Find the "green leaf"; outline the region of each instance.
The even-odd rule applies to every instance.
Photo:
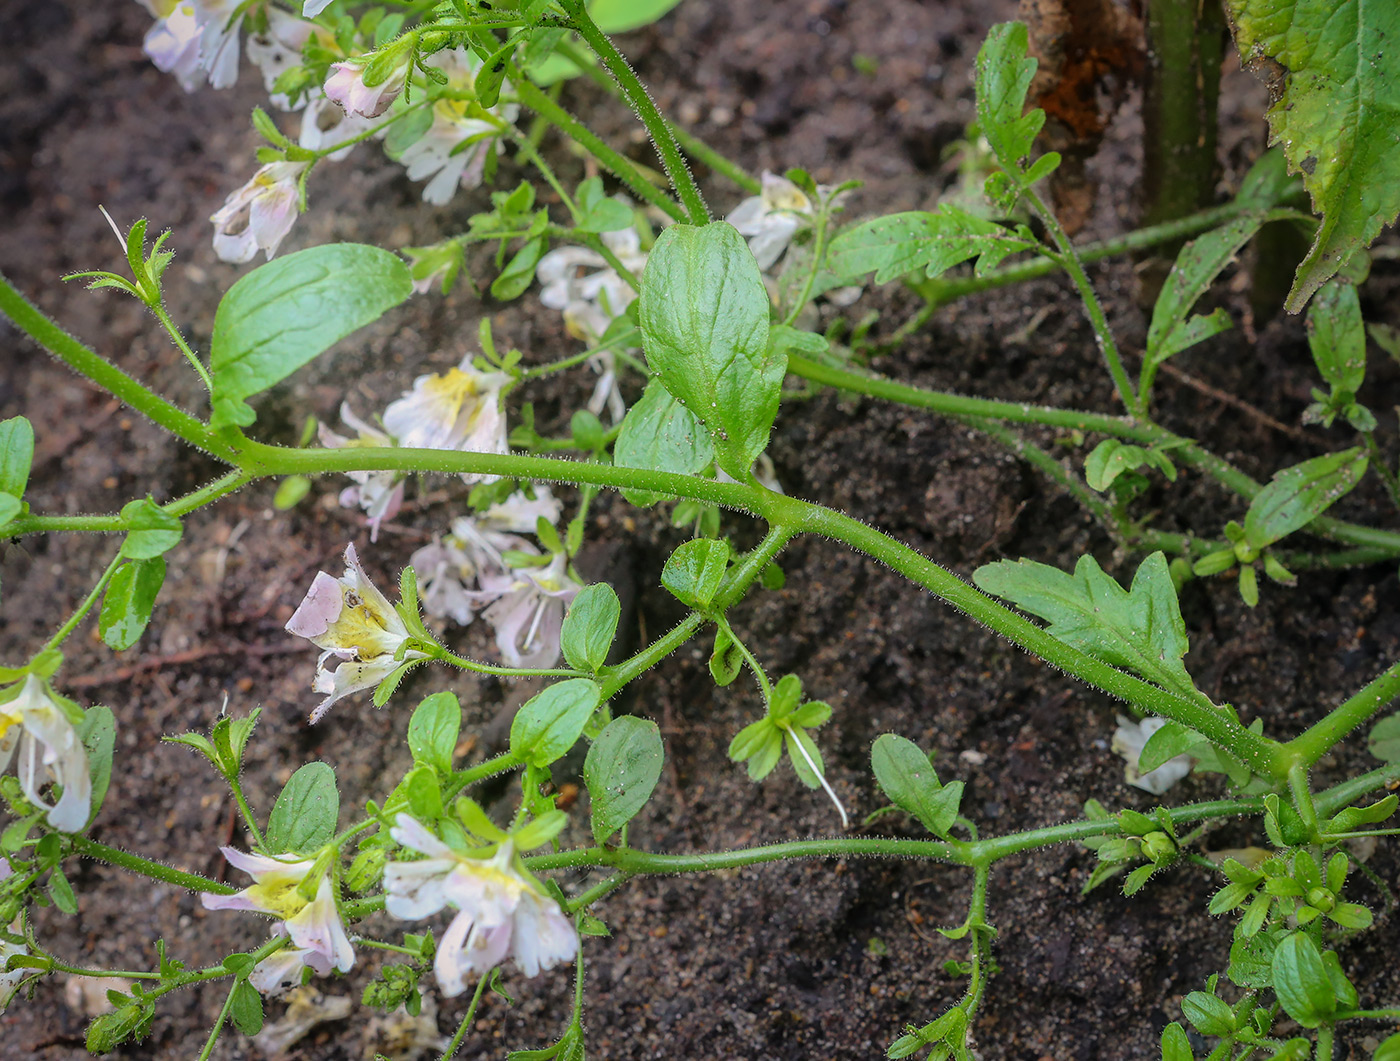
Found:
[[[714,646],[709,663],[709,669],[716,684],[721,687],[729,685],[737,678],[743,667],[744,661],[742,653],[728,631],[722,627],[716,627]]]
[[[409,268],[394,254],[371,245],[331,244],[304,250],[262,265],[241,278],[227,291],[216,312],[209,364],[214,378],[212,427],[248,426],[256,416],[244,401],[284,379],[344,337],[381,316],[413,293]]]
[[[927,755],[913,742],[895,734],[882,734],[872,745],[871,762],[876,779],[884,793],[893,803],[914,816],[933,834],[945,838],[956,819],[963,787],[963,782],[954,782],[946,786],[941,785]]]
[[[588,5],[589,14],[595,23],[604,33],[615,34],[629,31],[652,23],[674,8],[680,0],[593,0]]]
[[[1245,542],[1258,551],[1304,527],[1357,485],[1366,470],[1368,461],[1359,446],[1348,450],[1311,459],[1279,472],[1252,500],[1244,522]]]
[[[23,416],[16,416],[0,422],[0,493],[10,495],[17,500],[23,497],[32,463],[34,444],[34,437],[31,423]],[[6,517],[0,516],[0,526],[9,521]]]
[[[547,249],[547,241],[542,236],[528,241],[511,259],[492,283],[490,290],[493,297],[501,301],[510,301],[520,296],[534,281],[536,266]]]
[[[614,448],[614,464],[621,467],[694,474],[710,466],[716,457],[713,441],[701,421],[684,405],[678,402],[659,380],[653,378],[647,385],[642,397],[627,413],[622,422]],[[632,504],[648,506],[663,500],[665,495],[637,489],[623,489],[623,496]]]
[[[953,266],[976,257],[975,272],[981,276],[1011,254],[1036,248],[1035,242],[991,221],[978,217],[946,203],[937,212],[908,212],[882,216],[846,229],[833,240],[827,255],[827,265],[845,283],[854,282],[871,271],[876,271],[875,283],[881,284],[922,269],[928,277],[936,277]]]
[[[1118,477],[1126,472],[1135,470],[1147,462],[1147,452],[1140,446],[1125,444],[1118,439],[1110,438],[1100,443],[1085,459],[1085,480],[1092,489],[1099,492],[1107,490]]]
[[[1187,752],[1203,741],[1201,735],[1178,722],[1168,720],[1152,733],[1140,752],[1138,762],[1138,771],[1145,774],[1159,767],[1177,756]]]
[[[149,623],[153,608],[165,577],[166,563],[163,557],[127,562],[118,567],[107,587],[99,613],[99,633],[106,645],[116,651],[123,651],[135,645]]]
[[[22,513],[23,503],[19,498],[7,493],[0,492],[0,527],[4,527]]]
[[[1393,45],[1400,36],[1400,5],[1354,0],[1228,0],[1240,56],[1270,82],[1273,102],[1268,112],[1273,141],[1282,144],[1292,171],[1301,172],[1315,212],[1323,215],[1311,249],[1299,268],[1285,307],[1298,313],[1316,290],[1400,213],[1400,155],[1395,136],[1396,115],[1400,108],[1400,53]]]
[[[1182,1010],[1185,1017],[1202,1035],[1223,1036],[1234,1030],[1234,1016],[1230,1006],[1222,999],[1212,994],[1200,991],[1194,991],[1187,994],[1182,1000]]]
[[[993,25],[977,55],[975,84],[977,117],[982,132],[1004,170],[1019,177],[1023,169],[1023,162],[1030,154],[1034,140],[1044,123],[1045,113],[1038,109],[1025,113],[1026,96],[1037,67],[1037,60],[1028,57],[1028,32],[1025,23],[1010,22]]]
[[[121,514],[129,529],[121,550],[123,557],[134,560],[143,560],[161,556],[175,546],[182,538],[183,530],[180,519],[167,513],[150,499],[146,498],[130,502],[122,507]]]
[[[1368,737],[1368,752],[1384,762],[1400,762],[1400,714],[1393,714],[1383,719],[1373,727]]]
[[[678,223],[663,231],[650,253],[644,272],[638,315],[647,360],[669,392],[703,422],[713,438],[719,466],[737,481],[748,481],[753,462],[766,448],[786,369],[786,358],[771,350],[768,343],[770,302],[755,260],[743,237],[726,221],[698,227]]]
[[[1226,974],[1231,982],[1241,987],[1261,989],[1272,986],[1272,973],[1271,964],[1277,941],[1275,935],[1267,932],[1249,937],[1235,939],[1229,950],[1229,964]]]
[[[666,560],[661,577],[662,585],[688,607],[703,611],[708,608],[722,581],[730,556],[730,548],[727,542],[703,538],[685,542]]]
[[[278,856],[288,853],[311,854],[327,844],[334,838],[339,807],[339,795],[333,768],[324,762],[313,762],[304,765],[292,775],[277,798],[269,819],[265,839],[269,853]]]
[[[83,722],[77,731],[87,755],[91,790],[91,808],[89,820],[96,816],[103,804],[110,782],[115,742],[115,718],[110,708],[100,705],[86,709]]]
[[[76,898],[70,884],[60,868],[55,865],[47,883],[47,890],[55,905],[60,911],[69,916],[74,916],[79,912]]]
[[[581,183],[578,190],[577,204],[584,215],[577,225],[577,229],[584,232],[599,233],[630,228],[633,222],[633,210],[621,201],[604,194],[601,178],[591,177]]]
[[[1073,575],[1031,560],[1001,561],[978,568],[972,577],[976,585],[987,593],[1009,601],[1048,622],[1047,633],[1110,665],[1126,668],[1172,692],[1193,698],[1199,696],[1182,662],[1189,646],[1175,591],[1164,555],[1157,551],[1140,564],[1129,591],[1125,592],[1113,578],[1105,574],[1091,555],[1080,556]]]
[[[591,815],[592,831],[596,842],[602,844],[640,811],[650,797],[660,777],[664,756],[664,749],[657,725],[653,722],[631,716],[623,716],[613,720],[601,733],[590,748],[584,764],[584,778],[591,797]]]
[[[1307,319],[1308,342],[1315,362],[1324,380],[1335,390],[1347,391],[1354,395],[1364,381],[1366,361],[1365,332],[1356,287],[1349,282],[1333,279],[1321,287],[1310,306]]]
[[[1164,1028],[1161,1037],[1161,1061],[1194,1061],[1194,1055],[1186,1032],[1182,1025],[1173,1021]]]
[[[1157,299],[1149,329],[1143,367],[1155,367],[1182,350],[1232,326],[1229,315],[1219,308],[1207,316],[1187,317],[1191,309],[1240,250],[1258,231],[1264,217],[1263,213],[1251,213],[1240,216],[1186,244],[1182,249]]]
[[[413,712],[408,726],[407,741],[415,761],[431,766],[443,776],[451,775],[453,755],[460,730],[462,714],[458,698],[448,690],[427,696]]]
[[[614,590],[606,582],[587,586],[579,592],[571,603],[562,625],[561,642],[563,653],[570,666],[576,669],[596,674],[605,664],[620,618],[620,603]]]
[[[601,687],[589,679],[578,678],[555,683],[531,699],[518,710],[510,729],[510,751],[516,757],[537,767],[546,767],[567,753],[581,735],[586,724],[601,700]]]
[[[1391,817],[1400,803],[1400,799],[1392,793],[1379,801],[1366,807],[1348,807],[1338,812],[1324,827],[1324,833],[1343,833],[1355,831],[1362,825],[1380,823]],[[1341,886],[1335,886],[1332,890],[1339,891]]]
[[[248,1036],[256,1035],[263,1027],[263,1011],[261,995],[244,979],[236,983],[233,989],[230,1011],[230,1017],[239,1031]]]
[[[1400,1033],[1396,1033],[1385,1040],[1378,1046],[1372,1056],[1371,1061],[1400,1061]]]
[[[1336,1006],[1336,998],[1318,946],[1306,932],[1294,932],[1279,942],[1271,962],[1273,987],[1286,1013],[1305,1028],[1314,1028],[1332,1016]]]

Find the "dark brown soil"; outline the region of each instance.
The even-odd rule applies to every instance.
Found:
[[[291,514],[272,509],[273,484],[259,484],[190,519],[154,623],[139,646],[114,658],[85,627],[71,642],[60,686],[85,702],[110,704],[119,719],[116,777],[94,836],[200,873],[225,873],[217,845],[241,842],[232,801],[188,749],[159,743],[162,735],[208,727],[226,695],[235,714],[263,707],[245,784],[264,811],[294,768],[319,757],[336,767],[348,808],[383,793],[404,768],[408,706],[436,687],[456,689],[478,756],[531,687],[431,673],[414,678],[385,712],[353,699],[308,729],[313,652],[281,630],[312,577],[354,540],[382,586],[464,501],[460,485],[436,480],[374,547],[328,481]],[[968,877],[936,864],[810,861],[700,878],[641,879],[599,906],[613,936],[588,942],[587,1022],[591,1055],[606,1058],[878,1058],[906,1022],[927,1022],[961,994],[942,964],[963,952],[933,930],[962,920]],[[246,119],[262,88],[247,67],[234,91],[185,94],[140,54],[147,17],[138,5],[55,2],[8,8],[0,19],[0,269],[61,323],[136,376],[193,408],[199,386],[157,326],[128,299],[58,281],[69,270],[117,266],[118,250],[96,206],[173,229],[168,308],[205,349],[218,296],[242,271],[213,260],[207,217],[251,171],[255,142]],[[1112,806],[1151,807],[1107,748],[1115,705],[1031,660],[880,567],[821,540],[800,540],[785,553],[786,589],[758,593],[732,616],[773,674],[792,672],[837,710],[822,739],[834,786],[858,817],[881,805],[868,769],[870,741],[892,730],[938,750],[941,774],[967,781],[964,809],[987,834],[1070,820],[1090,797]],[[805,165],[821,180],[865,179],[853,213],[930,206],[947,182],[939,155],[972,118],[971,60],[989,23],[1015,14],[1009,1],[740,4],[687,0],[670,18],[624,41],[663,107],[752,169]],[[1212,880],[1191,866],[1168,872],[1132,902],[1107,889],[1079,898],[1093,855],[1070,846],[998,865],[990,910],[1000,967],[976,1031],[984,1058],[1149,1058],[1180,997],[1224,965],[1231,924],[1204,916]],[[1133,568],[1074,502],[982,436],[920,412],[829,394],[784,408],[771,451],[786,490],[859,515],[967,576],[979,562],[1023,555],[1067,567],[1086,549],[1122,578]],[[1198,682],[1277,734],[1292,733],[1400,654],[1393,569],[1305,575],[1293,592],[1266,586],[1260,608],[1245,610],[1227,582],[1193,583],[1183,597]],[[658,720],[667,743],[668,772],[630,839],[648,850],[695,851],[834,832],[835,815],[783,768],[758,787],[724,757],[729,736],[756,715],[756,695],[742,682],[717,691],[706,672],[707,640],[684,649],[629,690],[619,707]],[[0,418],[25,412],[38,432],[31,505],[46,513],[110,511],[136,495],[163,500],[203,483],[216,468],[40,354],[11,330],[0,328]],[[1112,410],[1112,393],[1069,285],[1047,280],[954,305],[877,368],[896,378],[967,393]],[[261,403],[259,433],[292,442],[308,414],[333,422],[345,388],[361,413],[379,408],[419,372],[453,364],[474,347],[478,318],[489,312],[498,339],[540,362],[576,348],[531,292],[511,305],[482,304],[464,284],[448,298],[416,298]],[[188,963],[206,963],[262,937],[255,919],[203,911],[194,895],[137,883],[101,864],[73,867],[80,919],[39,914],[41,936],[73,963],[143,968],[158,934]],[[400,168],[363,149],[312,178],[311,206],[284,249],[349,238],[398,248],[459,230],[487,193],[460,194],[447,209],[425,208]],[[112,539],[47,535],[3,547],[3,659],[23,660],[76,605],[117,546]],[[1299,322],[1256,320],[1180,358],[1183,370],[1295,424],[1313,373]],[[587,561],[629,601],[624,630],[639,642],[676,618],[656,586],[663,558],[682,538],[660,514],[604,497]],[[1306,444],[1165,377],[1159,388],[1161,418],[1260,475],[1347,442],[1340,429]],[[515,1007],[489,996],[460,1056],[490,1056],[551,1041],[566,1023],[571,978],[559,969],[532,981],[507,977]],[[67,1006],[57,977],[0,1018],[5,1057],[79,1057],[85,1018]],[[1137,126],[1129,108],[1094,162],[1102,194],[1086,235],[1120,232],[1131,220]],[[223,999],[213,988],[186,991],[162,1006],[149,1039],[122,1057],[191,1058]],[[1189,473],[1155,499],[1163,526],[1213,533],[1240,510],[1214,486]],[[1237,72],[1227,79],[1226,193],[1261,146],[1263,90]],[[1341,953],[1367,1003],[1394,1002],[1396,931],[1388,922]],[[1127,350],[1138,350],[1145,330],[1129,262],[1093,271]],[[298,1057],[370,1057],[366,1010],[304,1039]],[[543,426],[559,428],[592,384],[581,374],[530,392]],[[630,117],[587,85],[573,84],[565,99],[605,134],[628,138]],[[916,308],[894,288],[869,294],[853,313],[879,309],[885,335]],[[1363,399],[1379,413],[1400,401],[1394,366],[1376,366]],[[1381,493],[1369,484],[1344,503],[1345,514],[1393,526]],[[1392,265],[1367,298],[1367,315],[1396,324]],[[1368,766],[1363,753],[1344,748],[1324,763],[1324,781]],[[357,996],[376,960],[367,953],[347,981],[321,984],[329,993]],[[1172,796],[1207,799],[1223,791],[1218,777],[1191,778]],[[489,655],[488,633],[476,625],[458,637],[464,651]],[[728,210],[741,196],[717,179],[705,179],[712,203]],[[259,1056],[247,1040],[230,1032],[215,1057]],[[1396,857],[1383,845],[1370,866],[1394,881]],[[1251,834],[1232,826],[1207,846],[1243,846]],[[465,1005],[443,1003],[440,1024],[450,1033]],[[553,159],[576,180],[580,163],[553,145]],[[566,839],[587,834],[582,812]],[[741,543],[756,529],[733,519]]]

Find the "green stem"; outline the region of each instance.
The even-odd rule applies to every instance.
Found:
[[[456,1053],[473,1019],[480,1000],[490,978],[490,972],[482,976],[473,995],[471,1002],[454,1035],[440,1057],[440,1061],[449,1061]]]
[[[17,537],[27,534],[57,531],[77,532],[122,533],[130,529],[128,521],[119,514],[100,516],[28,516],[17,519],[6,527],[4,535]],[[162,510],[169,515],[182,517],[235,491],[250,482],[253,476],[240,470],[234,470],[196,490],[162,506]]]
[[[252,811],[241,788],[241,784],[236,776],[227,779],[245,825],[249,832],[256,850],[265,850],[264,840]]]
[[[639,198],[659,208],[674,220],[682,222],[689,220],[686,211],[671,198],[645,178],[632,162],[615,150],[546,94],[515,71],[512,75],[520,102],[556,127],[595,157],[599,163],[621,181]]]
[[[214,387],[213,381],[208,371],[192,349],[160,303],[149,304],[149,306],[178,348],[186,358],[199,376],[206,389],[212,394]]]
[[[40,650],[41,653],[56,649],[67,639],[97,601],[108,582],[122,561],[121,549],[119,549],[89,594],[68,619]]]
[[[534,366],[521,373],[520,380],[526,380],[539,378],[574,367],[599,353],[630,345],[640,345],[640,330],[633,329],[622,335],[616,336],[607,342],[562,359],[542,365]]]
[[[1317,1029],[1316,1046],[1314,1054],[1314,1061],[1332,1061],[1334,1040],[1334,1026],[1330,1024],[1324,1024]]]
[[[1026,189],[1024,193],[1027,202],[1044,223],[1059,251],[1061,265],[1068,273],[1080,295],[1097,342],[1121,400],[1130,415],[1146,419],[1146,414],[1123,365],[1115,340],[1095,291],[1087,276],[1072,242],[1054,214],[1032,189]]]
[[[1329,817],[1368,793],[1374,792],[1400,780],[1400,762],[1392,762],[1338,784],[1315,795],[1314,802],[1320,817]]]
[[[1087,263],[1168,243],[1216,226],[1254,208],[1237,200],[1180,219],[1139,229],[1111,239],[1084,245],[1075,249],[1080,262]],[[907,285],[936,307],[973,293],[1019,283],[1053,274],[1063,268],[1057,260],[1041,256],[1000,268],[982,275],[905,280]]]
[[[629,659],[604,672],[602,683],[602,699],[607,700],[616,695],[622,688],[675,651],[690,639],[704,623],[704,617],[698,613],[692,613],[659,639]]]
[[[234,996],[241,982],[236,979],[229,989],[220,1012],[198,1056],[197,1061],[207,1061],[231,1012]]]
[[[1369,465],[1370,469],[1374,471],[1381,480],[1394,506],[1400,510],[1400,482],[1389,466],[1386,458],[1375,439],[1373,431],[1367,431],[1362,434],[1371,459]]]
[[[809,295],[823,264],[829,216],[830,204],[823,203],[816,222],[812,252],[812,261],[802,288],[782,323],[787,326],[791,326],[807,303]]]
[[[56,325],[19,293],[4,277],[0,274],[0,311],[20,329],[51,354],[172,434],[195,446],[231,463],[235,455],[233,448],[215,434],[202,422],[153,392],[101,357]]]
[[[507,752],[455,773],[443,784],[443,801],[447,802],[465,788],[479,781],[515,768],[521,765],[521,759]]]
[[[565,912],[572,916],[580,910],[584,910],[604,897],[622,886],[632,878],[633,874],[626,871],[619,871],[570,900],[565,906]]]
[[[559,0],[573,27],[601,60],[606,69],[618,83],[632,108],[646,127],[666,172],[693,225],[705,225],[710,219],[708,209],[665,120],[626,60],[592,20],[583,0]]]
[[[974,882],[967,920],[971,925],[971,977],[964,998],[964,1008],[970,1023],[975,1014],[985,990],[987,975],[986,967],[992,932],[986,927],[987,900],[990,872],[990,863],[983,863],[974,866]]]
[[[515,668],[482,663],[457,655],[438,645],[435,657],[454,666],[477,673],[514,677],[564,677],[568,678],[584,676],[580,672],[567,668],[543,669]]]
[[[753,675],[762,697],[765,709],[772,703],[772,688],[764,670],[747,646],[734,632],[723,615],[715,615],[715,623],[726,634],[737,649]]]
[[[1319,843],[1321,839],[1318,824],[1317,812],[1312,793],[1309,787],[1307,766],[1305,762],[1295,760],[1288,768],[1287,779],[1290,794],[1295,807],[1312,843]]]
[[[1400,661],[1391,666],[1321,720],[1284,746],[1284,751],[1307,764],[1313,764],[1349,733],[1392,702],[1400,692]]]
[[[72,847],[74,853],[101,860],[153,879],[190,890],[224,895],[233,894],[237,889],[203,876],[178,870],[160,863],[99,843],[84,836],[73,836]]]
[[[742,167],[675,123],[667,119],[667,126],[683,151],[695,159],[725,177],[750,194],[759,194],[762,189],[761,182]],[[556,46],[556,52],[570,60],[587,77],[616,98],[623,99],[619,86],[590,60],[585,53],[565,39]]]
[[[613,271],[636,292],[640,293],[640,280],[620,259],[606,243],[598,235],[589,233],[576,233],[575,236],[582,244],[601,256]]]

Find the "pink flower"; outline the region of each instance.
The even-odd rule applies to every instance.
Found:
[[[321,876],[314,899],[308,900],[298,891],[316,862],[289,854],[274,858],[243,852],[224,846],[221,851],[232,865],[254,877],[254,884],[233,895],[201,894],[201,902],[207,910],[231,909],[256,911],[273,915],[282,922],[273,933],[289,935],[291,943],[259,963],[248,979],[262,994],[275,994],[301,983],[303,969],[309,968],[319,975],[327,975],[333,970],[346,973],[354,965],[354,953],[340,917],[329,876]]]
[[[338,104],[349,114],[356,114],[366,118],[374,118],[383,114],[404,89],[409,65],[405,62],[393,70],[387,79],[373,86],[367,85],[364,80],[365,64],[353,61],[343,61],[332,64],[324,88],[327,97]]]
[[[444,996],[451,997],[464,992],[468,977],[484,975],[510,956],[528,978],[574,957],[579,941],[569,918],[554,900],[545,895],[517,858],[511,839],[504,840],[490,859],[469,858],[452,850],[409,815],[400,814],[390,833],[399,844],[429,857],[423,860],[389,862],[385,870],[386,910],[395,917],[410,919],[428,917],[449,905],[459,910],[438,946],[434,969]]]
[[[215,226],[214,249],[220,260],[237,263],[248,262],[262,249],[270,259],[297,219],[300,205],[299,181],[308,164],[303,162],[276,162],[262,166],[250,181],[229,195],[224,204],[210,219]]]
[[[526,568],[515,571],[516,583],[481,615],[495,627],[497,645],[508,666],[526,668],[548,668],[559,659],[562,624],[567,606],[582,587],[567,572],[567,555],[560,553],[544,568]]]
[[[403,620],[378,589],[365,577],[352,544],[345,549],[346,574],[339,579],[320,571],[303,601],[285,627],[290,633],[307,638],[324,651],[319,660],[312,690],[329,695],[311,714],[310,722],[316,723],[334,702],[353,692],[374,688],[405,660],[426,658],[424,653],[410,649],[397,659],[398,651],[409,635]],[[333,671],[325,666],[331,657],[341,661]]]
[[[401,508],[404,497],[404,479],[395,471],[351,471],[346,473],[357,485],[344,489],[339,496],[340,504],[345,507],[361,507],[369,518],[371,543],[376,542],[380,524],[385,520],[393,519]],[[357,417],[348,403],[342,403],[341,419],[358,433],[358,439],[351,439],[336,433],[322,424],[318,431],[320,443],[327,448],[388,447],[395,445],[395,441],[388,435]]]

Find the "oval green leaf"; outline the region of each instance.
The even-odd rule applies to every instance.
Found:
[[[620,619],[620,603],[614,590],[606,582],[587,586],[581,590],[570,605],[561,629],[561,643],[564,656],[571,666],[577,670],[596,673],[604,666]]]
[[[664,749],[657,725],[653,722],[631,716],[622,716],[612,721],[602,732],[589,750],[584,767],[584,779],[590,794],[592,831],[597,843],[602,844],[640,811],[650,797],[660,777],[664,756]]]
[[[1311,459],[1279,472],[1252,500],[1244,522],[1245,540],[1254,550],[1262,549],[1304,527],[1357,485],[1366,470],[1368,460],[1358,446],[1348,450]]]
[[[601,700],[601,689],[594,681],[580,678],[571,679],[551,685],[520,708],[512,723],[510,734],[510,752],[522,761],[543,768],[566,754],[582,734],[585,726]]]
[[[278,856],[289,853],[308,854],[315,852],[334,838],[339,806],[339,797],[333,768],[323,762],[311,762],[299,768],[288,781],[279,795],[271,813],[265,837],[266,845],[271,854]]]

